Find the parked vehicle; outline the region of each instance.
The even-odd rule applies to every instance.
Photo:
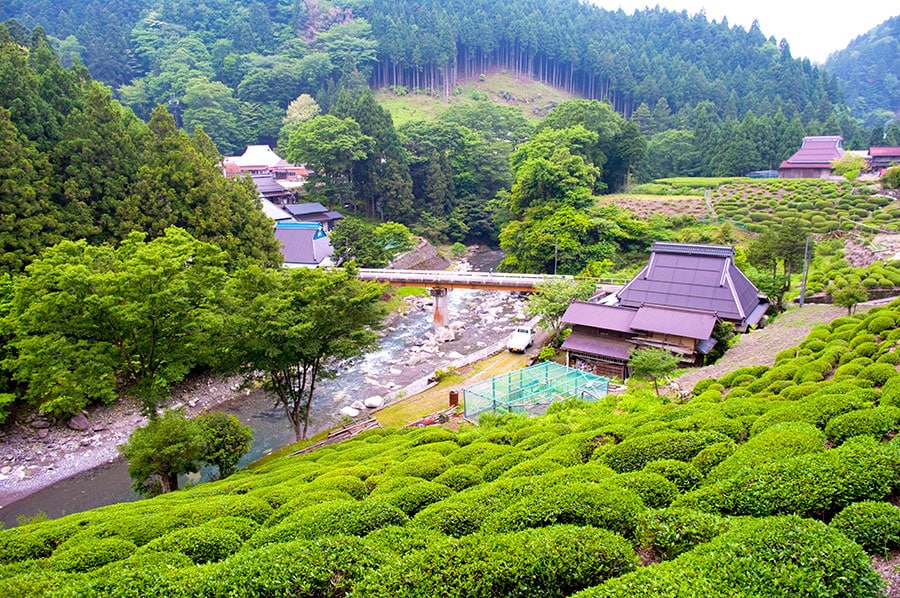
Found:
[[[507,344],[508,351],[513,352],[518,352],[522,353],[533,344],[534,338],[534,331],[532,328],[524,327],[518,327],[509,337]]]

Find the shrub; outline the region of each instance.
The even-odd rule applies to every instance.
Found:
[[[717,385],[717,380],[714,378],[708,378],[698,381],[694,386],[692,392],[693,396],[698,396],[703,393],[716,383]]]
[[[730,440],[725,436],[716,432],[685,432],[683,433],[666,433],[650,434],[626,440],[621,443],[610,448],[604,456],[606,463],[616,471],[620,473],[642,469],[648,462],[660,459],[674,459],[684,461],[688,461],[706,447],[719,442]]]
[[[825,435],[813,425],[801,422],[789,422],[774,425],[764,430],[737,448],[735,452],[725,459],[707,474],[707,482],[728,478],[740,471],[766,463],[805,454],[824,451]]]
[[[179,581],[183,595],[236,596],[289,596],[299,598],[338,598],[346,595],[356,582],[360,581],[367,572],[378,568],[384,556],[375,552],[359,538],[343,536],[315,541],[297,541],[275,544],[251,551],[243,551],[228,559],[210,566],[202,575],[188,575]]]
[[[423,481],[379,496],[379,498],[396,507],[410,517],[414,515],[428,505],[442,500],[454,493],[447,486],[433,482]]]
[[[883,555],[894,549],[900,548],[900,508],[884,501],[863,501],[848,505],[832,519],[830,525],[858,544],[870,554],[878,554]]]
[[[489,517],[482,528],[489,533],[499,533],[558,524],[588,525],[610,530],[630,538],[634,537],[637,516],[646,508],[637,494],[617,486],[588,483],[575,483],[551,486],[524,497]]]
[[[833,444],[840,444],[850,437],[867,435],[879,439],[895,429],[900,418],[900,408],[891,406],[852,411],[838,416],[829,421],[825,429],[826,436]]]
[[[429,506],[417,513],[412,522],[416,526],[436,530],[450,536],[459,537],[477,531],[488,517],[533,491],[533,481],[522,478],[513,478],[483,484],[456,494],[440,502]]]
[[[678,487],[660,474],[651,472],[645,470],[620,474],[613,479],[613,483],[633,492],[638,496],[647,507],[654,508],[662,508],[668,506],[676,497],[679,493]]]
[[[170,596],[176,591],[171,585],[171,574],[178,570],[194,566],[192,561],[184,554],[159,552],[136,554],[127,559],[114,562],[94,571],[91,575],[73,579],[57,593],[61,596],[115,596],[125,598],[144,598],[150,596]]]
[[[134,543],[127,540],[115,537],[108,538],[88,538],[60,548],[47,560],[47,565],[53,569],[60,571],[75,572],[87,572],[107,564],[127,558],[133,554],[137,547]]]
[[[348,475],[335,475],[335,476],[324,478],[320,477],[311,482],[307,487],[308,490],[319,490],[344,492],[359,500],[365,498],[368,494],[368,489],[365,483],[357,477]]]
[[[886,382],[882,388],[882,393],[879,399],[879,404],[885,406],[891,406],[900,407],[900,377],[893,377]]]
[[[640,517],[637,538],[641,546],[649,549],[658,560],[669,560],[692,549],[699,544],[709,541],[727,529],[727,520],[717,515],[684,508],[669,508],[660,510],[649,510]]]
[[[872,342],[867,342],[857,345],[854,350],[856,354],[861,356],[870,358],[875,355],[878,351],[878,347],[876,343]]]
[[[376,529],[389,525],[404,525],[408,520],[407,516],[397,508],[381,499],[373,499],[363,501],[331,502],[308,507],[287,518],[277,525],[259,530],[247,543],[250,547],[255,548],[271,543],[291,541],[297,539],[314,539],[326,536],[341,535],[363,536]]]
[[[894,328],[895,324],[893,318],[886,316],[877,316],[868,321],[867,328],[868,332],[872,334],[877,335],[886,330]],[[887,280],[888,284],[880,285],[889,288],[893,288],[894,284]]]
[[[813,596],[837,598],[874,598],[882,595],[883,581],[873,569],[865,552],[837,531],[819,522],[795,517],[778,517],[751,521],[735,527],[673,560],[651,567],[646,567],[608,581],[602,585],[575,594],[572,598],[640,598],[686,596],[709,598],[725,596]]]
[[[451,467],[435,478],[433,481],[447,486],[453,490],[458,491],[471,487],[481,482],[482,478],[480,470],[473,465],[466,464],[462,464]]]
[[[725,514],[758,516],[793,514],[826,520],[852,502],[863,500],[879,500],[890,492],[895,482],[896,458],[872,439],[858,438],[847,442],[840,447],[823,452],[803,455],[743,470],[729,478],[681,496],[672,505],[681,506]]]
[[[858,374],[859,378],[870,381],[874,386],[881,387],[890,379],[899,375],[894,365],[886,363],[874,363],[863,368]]]
[[[690,462],[703,476],[707,475],[713,468],[736,451],[737,446],[733,441],[729,440],[728,441],[715,443],[701,450]]]
[[[177,552],[185,555],[198,564],[219,561],[238,551],[243,543],[240,536],[232,530],[217,527],[212,524],[202,526],[177,530],[150,542],[141,548],[141,553],[148,552]]]
[[[697,485],[704,478],[698,469],[691,464],[676,460],[668,459],[663,459],[650,462],[646,465],[642,471],[659,474],[674,484],[680,493],[688,491]]]
[[[513,533],[490,536],[476,535],[459,540],[447,539],[420,551],[415,551],[395,563],[389,563],[371,574],[356,588],[355,595],[361,598],[399,598],[427,596],[463,596],[474,598],[502,596],[511,598],[539,596],[562,597],[635,569],[638,563],[632,548],[624,539],[607,531],[587,527],[553,526],[542,529],[531,529]]]

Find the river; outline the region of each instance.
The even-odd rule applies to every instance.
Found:
[[[400,318],[385,330],[378,350],[345,365],[335,379],[322,380],[318,385],[312,411],[311,433],[332,427],[342,420],[339,410],[353,399],[363,399],[374,394],[387,394],[393,387],[386,372],[402,370],[405,378],[422,376],[435,369],[434,361],[411,366],[405,365],[401,357],[409,347],[419,344],[426,333],[431,330],[433,317],[430,309],[414,310]],[[50,485],[0,509],[0,520],[8,527],[16,526],[18,517],[30,517],[41,512],[52,518],[111,504],[139,499],[131,489],[125,461],[118,459],[112,462],[75,475]],[[255,431],[251,448],[238,464],[243,467],[269,453],[294,441],[294,433],[280,407],[276,407],[271,396],[259,389],[239,399],[220,405],[217,409],[230,413]],[[502,335],[510,328],[502,320],[485,330],[480,310],[484,301],[483,291],[453,290],[449,295],[451,319],[463,322],[467,327],[456,342],[446,343],[445,353],[451,350],[467,355],[481,349],[487,337]],[[472,261],[474,269],[485,270],[495,267],[500,255],[498,251],[477,255]],[[180,478],[181,486],[208,480],[212,470],[208,468],[199,473]]]

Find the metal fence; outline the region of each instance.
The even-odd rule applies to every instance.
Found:
[[[486,411],[501,413],[540,413],[553,402],[573,398],[590,401],[598,400],[608,395],[609,379],[551,362],[545,362],[540,364],[497,376],[475,385],[463,389],[465,418],[472,418]]]

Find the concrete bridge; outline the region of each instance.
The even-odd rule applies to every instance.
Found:
[[[563,275],[545,275],[513,273],[447,271],[379,269],[359,269],[359,279],[386,283],[391,286],[413,286],[427,288],[434,299],[434,327],[442,327],[448,324],[449,316],[448,293],[451,289],[495,290],[513,292],[533,292],[537,284],[550,280],[566,280],[574,282],[585,278]],[[595,284],[597,289],[609,293],[618,291],[628,279],[612,279],[590,278]]]

